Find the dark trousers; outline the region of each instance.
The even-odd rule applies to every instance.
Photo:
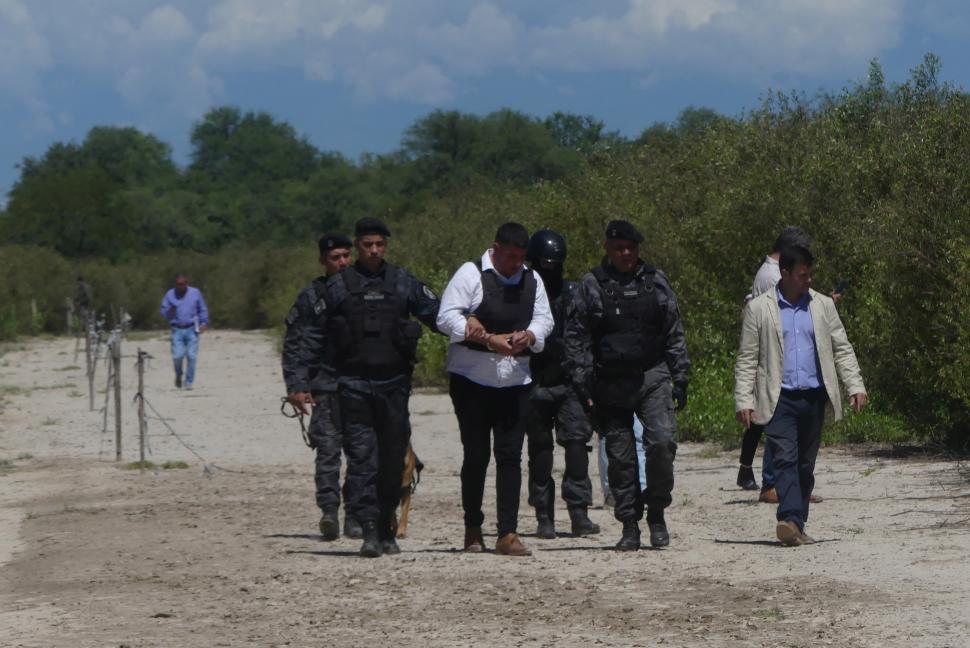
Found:
[[[744,466],[752,466],[757,449],[766,426],[752,423],[743,435],[739,463]],[[770,448],[766,443],[763,454],[762,471],[762,490],[767,490],[774,487],[775,480],[773,468],[773,457]]]
[[[655,511],[661,511],[671,504],[674,481],[673,464],[677,446],[673,439],[676,423],[673,407],[670,375],[666,365],[659,365],[646,371],[641,378],[597,379],[594,416],[597,429],[605,437],[608,462],[608,480],[615,502],[614,515],[618,521],[637,521],[643,518],[644,505]],[[634,414],[639,418],[644,427],[643,440],[647,489],[641,493],[635,440],[632,424]]]
[[[529,504],[551,516],[554,507],[555,483],[552,473],[554,457],[554,445],[553,432],[555,428],[555,442],[565,447],[565,468],[560,493],[568,508],[588,508],[592,503],[592,485],[588,475],[588,444],[592,436],[592,427],[572,387],[567,385],[543,386],[533,385],[530,394],[530,412],[527,426],[529,481],[528,479]]]
[[[406,377],[385,381],[372,381],[341,378],[339,390],[340,414],[348,463],[345,489],[347,512],[361,522],[377,521],[382,537],[393,537],[392,525],[401,494],[401,480],[410,433],[408,405],[410,393],[410,380]]]
[[[808,518],[810,498],[814,485],[814,468],[820,444],[827,395],[824,388],[796,391],[782,390],[774,414],[765,427],[766,439],[774,454],[775,487],[779,498],[777,521],[794,521],[802,530]]]
[[[338,415],[339,409],[337,394],[334,392],[314,393],[315,406],[310,419],[308,435],[315,449],[315,476],[316,502],[321,511],[334,510],[339,507],[341,500],[340,480],[341,456],[343,449],[343,436]],[[345,481],[343,492],[344,500],[347,500],[347,485]]]
[[[499,537],[516,531],[521,485],[521,455],[529,407],[529,385],[499,388],[483,386],[457,374],[450,374],[450,394],[458,421],[463,449],[463,460],[461,472],[462,501],[465,527],[481,527],[484,521],[482,509],[486,474],[491,454],[490,444],[493,436],[496,468],[497,528]]]

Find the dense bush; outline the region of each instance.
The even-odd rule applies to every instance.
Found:
[[[726,447],[737,443],[731,395],[740,306],[752,278],[779,229],[798,223],[814,235],[817,289],[827,293],[841,278],[852,280],[840,311],[858,355],[873,402],[872,412],[849,417],[828,436],[848,440],[903,437],[944,438],[956,446],[966,445],[970,426],[970,246],[970,97],[938,81],[939,62],[930,55],[903,85],[888,86],[874,63],[868,81],[831,96],[770,95],[759,109],[734,120],[700,110],[686,111],[677,124],[651,126],[634,144],[603,137],[593,122],[571,132],[560,132],[576,119],[541,122],[504,112],[477,121],[455,113],[434,113],[411,128],[406,150],[397,155],[366,159],[359,168],[333,157],[315,161],[290,131],[262,124],[288,143],[273,150],[303,150],[304,166],[273,182],[273,195],[234,195],[219,173],[258,173],[258,164],[244,164],[210,132],[214,163],[197,161],[176,194],[138,193],[130,178],[105,177],[123,185],[128,206],[145,204],[163,214],[196,214],[173,231],[237,240],[210,254],[167,250],[133,260],[68,260],[43,248],[0,247],[0,267],[8,281],[0,290],[0,335],[63,328],[63,300],[74,293],[73,276],[80,270],[90,279],[99,310],[125,305],[143,328],[162,324],[156,308],[175,271],[187,272],[208,297],[215,326],[260,327],[279,325],[296,292],[319,272],[311,230],[347,223],[349,213],[368,211],[385,215],[393,231],[388,257],[405,265],[439,292],[460,263],[482,254],[499,223],[513,218],[533,229],[547,225],[563,232],[569,243],[568,275],[577,278],[600,259],[605,222],[618,216],[634,221],[647,236],[641,255],[667,272],[679,297],[694,368],[690,406],[680,417],[683,437],[715,440]],[[420,382],[440,385],[446,344],[441,336],[426,335],[421,344]],[[502,153],[483,145],[481,134],[505,125],[529,134],[520,141],[503,139],[517,166],[501,166]],[[7,241],[33,242],[8,214],[0,223]],[[24,179],[24,202],[11,201],[16,216],[45,194]],[[569,155],[555,147],[587,139],[608,145],[582,145],[582,155]],[[308,228],[310,213],[338,205],[342,208]],[[159,204],[158,196],[179,195],[183,211]],[[81,206],[95,214],[97,199],[88,191]],[[162,164],[153,185],[172,182]],[[241,241],[245,231],[277,243]],[[30,298],[36,299],[38,318],[31,316]],[[513,146],[532,142],[532,150]]]

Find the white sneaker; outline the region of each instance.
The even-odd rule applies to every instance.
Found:
[[[190,391],[193,390],[193,385],[189,383],[186,383],[184,386],[184,390]]]

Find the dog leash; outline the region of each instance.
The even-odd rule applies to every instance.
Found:
[[[301,429],[302,437],[306,446],[312,449],[314,447],[311,443],[306,425],[304,421],[305,416],[303,412],[299,409],[285,397],[281,397],[281,403],[280,412],[284,417],[292,419],[298,419]],[[290,405],[292,411],[291,413],[286,411],[286,405]]]

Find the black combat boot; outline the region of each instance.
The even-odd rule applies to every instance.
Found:
[[[323,540],[328,541],[336,540],[340,534],[339,517],[336,508],[323,511],[319,524],[319,528],[322,535]]]
[[[344,536],[353,539],[360,539],[363,537],[361,525],[356,519],[355,517],[345,512],[344,525]]]
[[[600,527],[591,520],[588,516],[587,509],[584,505],[580,507],[573,507],[569,508],[569,514],[571,522],[571,529],[574,536],[579,536],[594,535],[600,533]]]
[[[621,538],[614,548],[620,551],[635,551],[639,549],[641,544],[640,539],[640,532],[638,524],[636,520],[631,520],[623,522],[623,530]]]
[[[360,549],[359,555],[363,557],[373,558],[382,556],[382,545],[376,521],[365,521],[361,523],[362,529],[363,543]]]
[[[651,546],[656,548],[668,546],[670,541],[668,531],[664,519],[663,509],[648,509],[647,516],[647,520],[650,531],[650,540]]]
[[[391,520],[386,520],[382,519],[379,523],[378,531],[381,542],[381,548],[384,555],[393,555],[400,554],[401,550],[399,546],[396,542],[397,525],[396,520],[392,518]]]
[[[554,539],[557,537],[555,528],[553,508],[544,509],[536,507],[536,514],[537,524],[536,537],[544,539]]]

